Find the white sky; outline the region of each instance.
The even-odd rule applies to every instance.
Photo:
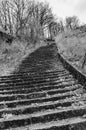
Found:
[[[50,8],[51,6],[54,13],[54,15],[55,13],[57,17],[62,17],[63,19],[67,16],[71,16],[75,15],[79,17],[79,18],[82,23],[86,23],[86,0],[38,0],[41,1],[46,1],[50,4]]]

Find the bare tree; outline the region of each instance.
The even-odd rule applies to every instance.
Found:
[[[44,33],[45,29],[49,30],[50,22],[51,24],[53,20],[54,22],[54,16],[53,16],[51,8],[50,9],[49,4],[45,3],[46,4],[42,3],[37,3],[39,2],[35,3],[35,6],[33,8],[33,16],[32,14],[33,18],[33,20],[34,18],[37,26],[36,30],[37,28],[38,30],[37,29],[38,33],[36,34],[41,33],[44,37]]]
[[[74,29],[78,27],[79,25],[79,20],[77,16],[73,16],[71,17],[67,17],[66,20],[66,27],[70,29]]]
[[[54,17],[52,13],[52,11],[48,4],[47,3],[43,4],[45,3],[34,2],[32,5],[32,9],[31,16],[30,15],[31,23],[29,19],[29,22],[30,26],[32,22],[33,25],[31,29],[34,31],[30,31],[32,32],[35,31],[33,32],[36,34],[32,35],[36,37],[33,39],[36,39],[40,37],[40,34],[43,38],[44,37],[45,29],[48,30],[49,30],[50,23],[53,21],[54,21]],[[34,29],[33,28],[34,26]]]
[[[2,1],[0,7],[0,23],[3,29],[6,30],[7,30],[7,1],[5,0],[6,1]]]
[[[25,24],[25,20],[26,16],[25,18],[26,13],[27,9],[26,11],[27,7],[26,4],[26,0],[13,0],[11,4],[10,2],[11,7],[13,10],[13,14],[12,14],[15,20],[15,24],[16,32],[15,32],[17,37],[18,33],[20,33],[22,36],[23,31],[22,31]]]
[[[58,31],[58,23],[54,21],[52,21],[49,25],[50,35],[50,39],[52,39],[57,35]]]
[[[57,32],[59,33],[63,31],[64,31],[64,27],[62,19],[61,21],[60,19],[57,23]]]
[[[79,20],[77,16],[73,16],[72,19],[72,29],[76,29],[79,25]]]
[[[1,2],[0,11],[0,25],[3,29],[8,30],[11,35],[14,35],[18,37],[24,37],[32,40],[33,44],[34,43],[41,37],[44,37],[45,29],[49,31],[49,35],[51,33],[50,30],[50,25],[53,25],[53,29],[55,24],[54,22],[54,14],[53,16],[52,12],[51,8],[50,8],[48,3],[38,2],[30,0],[4,0]],[[53,22],[54,24],[52,24]]]

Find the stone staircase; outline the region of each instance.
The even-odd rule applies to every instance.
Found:
[[[78,82],[68,70],[66,70],[61,62],[58,57],[56,46],[55,44],[51,44],[50,46],[42,47],[33,53],[24,60],[20,66],[18,72],[16,72],[9,76],[5,76],[0,78],[0,130],[53,130],[85,130],[86,124],[86,95],[85,90],[84,90],[82,85]]]

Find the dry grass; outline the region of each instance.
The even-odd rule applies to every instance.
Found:
[[[59,52],[63,54],[66,58],[68,60],[74,65],[80,69],[81,69],[82,63],[82,61],[84,57],[84,55],[86,51],[86,33],[84,32],[82,32],[79,30],[75,31],[69,31],[62,33],[64,34],[60,34],[56,37],[56,41],[58,48]],[[86,73],[86,66],[84,66],[85,67],[81,70],[85,73]]]
[[[28,43],[24,41],[14,40],[11,45],[7,44],[8,43],[2,42],[0,45],[0,76],[6,76],[11,74],[12,72],[17,70],[19,66],[20,63],[21,65],[22,60],[23,60],[31,53],[37,49],[41,46],[42,46],[46,45],[43,43],[43,41],[38,42],[34,47],[32,44],[28,44]]]

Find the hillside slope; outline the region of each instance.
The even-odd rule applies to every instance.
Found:
[[[17,71],[19,66],[24,59],[30,54],[37,49],[42,46],[46,46],[45,45],[43,41],[38,41],[35,46],[31,43],[28,43],[24,41],[14,40],[10,46],[8,43],[7,43],[3,41],[0,43],[0,76],[5,76],[9,75],[15,71]]]
[[[86,74],[86,64],[83,69],[81,69],[82,63],[86,50],[86,32],[78,30],[74,30],[76,31],[68,31],[60,34],[56,37],[56,41],[59,53],[61,53],[67,60],[71,62],[72,65],[74,65],[79,69]]]

